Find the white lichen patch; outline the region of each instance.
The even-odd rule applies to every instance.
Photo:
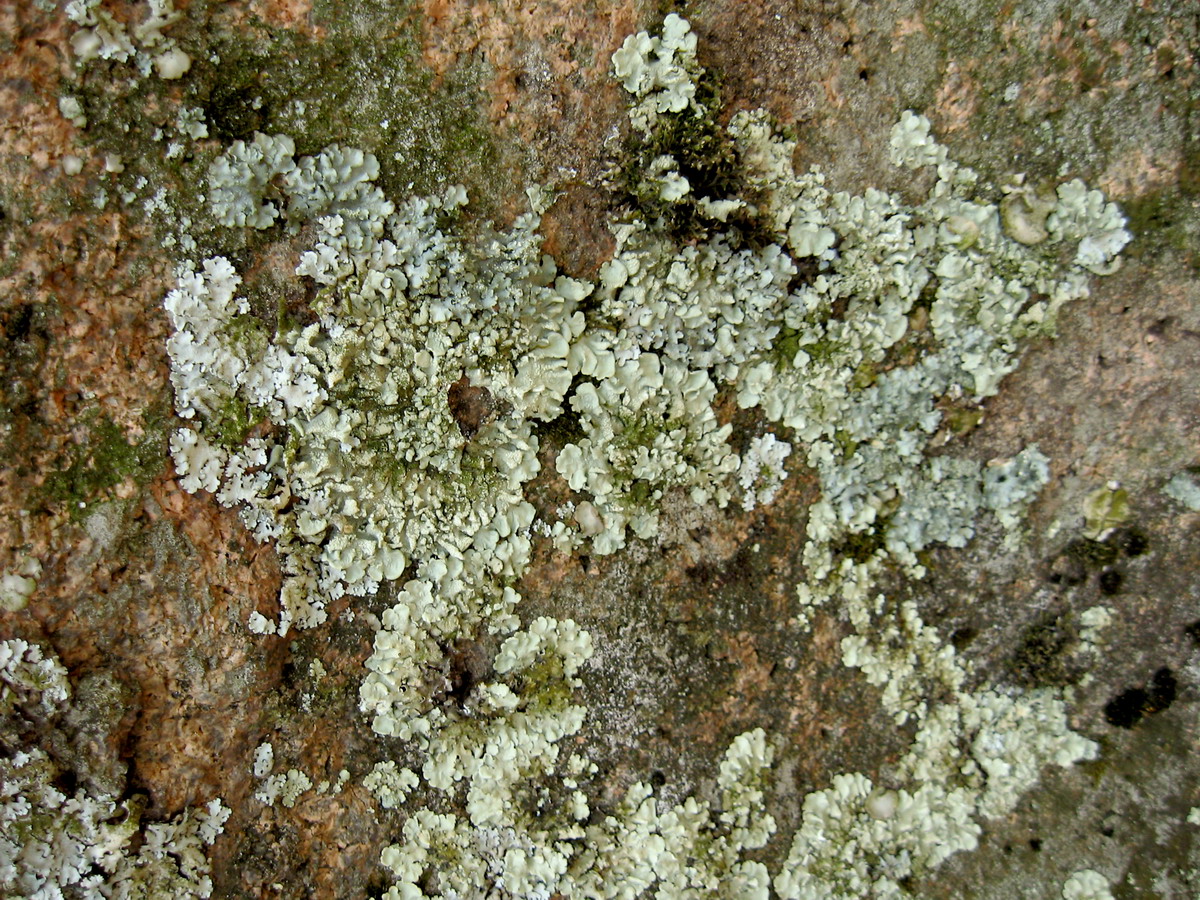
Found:
[[[1165,494],[1191,511],[1200,512],[1200,484],[1190,473],[1182,472],[1172,477],[1162,489]]]
[[[363,784],[376,798],[381,806],[388,810],[402,806],[409,793],[420,783],[417,775],[408,768],[398,768],[394,761],[389,760],[376,764],[368,775],[363,780]]]
[[[198,140],[210,136],[204,110],[199,107],[192,107],[182,106],[179,110],[174,126],[180,136],[192,140]]]
[[[20,639],[0,640],[0,712],[8,714],[16,704],[33,696],[37,698],[44,711],[51,712],[59,710],[70,697],[70,688],[66,670],[53,655],[46,656],[40,646]]]
[[[891,786],[880,788],[860,772],[838,775],[830,788],[805,797],[803,818],[784,866],[773,884],[783,900],[817,898],[902,897],[902,880],[928,872],[954,853],[975,848],[981,828],[976,819],[1000,817],[1011,810],[1049,764],[1064,766],[1095,757],[1099,747],[1069,730],[1062,693],[1045,688],[1026,693],[995,688],[964,690],[972,671],[920,616],[911,602],[892,609],[882,595],[869,604],[857,595],[846,600],[856,632],[842,641],[844,664],[862,669],[869,682],[882,688],[884,707],[901,724],[914,718],[919,725],[909,750],[889,774]],[[949,700],[931,706],[927,697],[950,696]],[[853,847],[853,865],[843,857],[847,847]]]
[[[42,570],[40,561],[32,557],[26,557],[15,568],[0,575],[0,610],[15,611],[25,608],[36,589]]]
[[[66,17],[78,27],[69,40],[78,65],[83,65],[98,59],[115,62],[132,62],[142,77],[155,73],[164,80],[174,80],[182,77],[191,67],[191,58],[170,35],[162,32],[181,18],[172,0],[146,0],[142,18],[129,27],[106,8],[105,0],[71,0],[65,6]]]
[[[915,553],[934,542],[960,546],[974,534],[975,512],[988,507],[1009,530],[1046,476],[1045,460],[1029,449],[1010,464],[998,460],[985,471],[968,460],[926,461],[929,437],[943,424],[937,401],[976,402],[995,393],[1002,377],[1014,368],[1022,339],[1051,331],[1060,305],[1087,293],[1087,273],[1106,269],[1129,237],[1117,208],[1074,182],[1064,185],[1046,211],[1046,246],[1034,250],[1005,233],[998,204],[982,194],[976,172],[956,164],[931,136],[928,119],[907,112],[892,133],[893,162],[903,167],[935,167],[937,179],[924,202],[914,207],[874,189],[860,196],[829,191],[817,170],[798,176],[790,170],[795,143],[775,131],[761,112],[740,112],[728,127],[754,197],[705,198],[709,210],[720,204],[752,214],[776,239],[761,249],[732,248],[723,232],[683,249],[644,221],[616,225],[617,253],[602,269],[597,290],[605,331],[586,333],[581,342],[599,360],[610,350],[618,364],[648,354],[677,363],[719,387],[729,384],[743,408],[759,407],[805,441],[807,462],[820,473],[824,497],[809,519],[807,562],[818,580],[836,564],[829,548],[860,535],[873,535],[891,556],[916,571]],[[632,96],[631,126],[649,140],[667,116],[709,114],[679,80],[699,77],[694,41],[681,38],[677,16],[664,25],[663,37],[633,36],[614,57],[616,73]],[[619,509],[611,494],[654,498],[654,486],[607,473],[605,453],[590,436],[559,456],[558,469],[576,490],[588,490],[607,527],[594,538],[598,553],[617,548],[611,521],[625,519],[641,537],[653,533],[654,517]],[[666,442],[683,457],[671,471],[685,487],[710,478],[725,461],[710,450],[688,459],[689,435],[664,428],[637,449],[642,458],[662,455]],[[615,401],[618,416],[584,424],[620,448],[632,405]],[[1078,246],[1073,261],[1063,266],[1056,243]],[[604,388],[607,378],[578,398],[582,404]],[[903,354],[906,342],[921,345],[921,354]]]
[[[391,900],[411,896],[427,866],[438,859],[454,858],[455,865],[440,870],[438,897],[481,896],[479,886],[491,880],[506,897],[548,898],[556,894],[601,898],[717,896],[767,898],[770,880],[765,865],[742,858],[744,851],[762,847],[776,828],[773,819],[764,812],[762,785],[773,755],[762,730],[741,734],[726,752],[718,778],[722,810],[691,798],[674,807],[661,808],[647,784],[635,783],[610,815],[588,825],[589,805],[578,790],[568,796],[558,811],[540,805],[533,827],[506,815],[486,825],[422,808],[410,816],[403,829],[404,841],[385,848],[381,859],[398,880],[385,896]]]
[[[285,772],[268,776],[254,795],[255,799],[267,806],[280,802],[286,808],[293,808],[302,794],[314,787],[310,777],[301,770],[293,768]]]
[[[568,443],[556,459],[556,468],[573,490],[587,492],[604,528],[592,537],[596,553],[608,554],[624,546],[626,527],[644,539],[657,533],[659,504],[666,489],[687,488],[694,502],[725,505],[729,499],[728,476],[737,470],[740,461],[726,443],[732,426],[719,426],[712,405],[717,390],[705,371],[686,368],[683,364],[648,351],[614,365],[611,376],[598,383],[581,383],[569,402],[587,436],[577,443]]]
[[[292,768],[284,772],[273,773],[275,759],[274,746],[268,740],[259,744],[253,755],[252,774],[258,782],[258,787],[253,796],[260,803],[269,807],[279,802],[286,808],[293,808],[303,794],[313,789],[313,781],[306,773],[296,768]],[[327,793],[330,787],[327,781],[321,783],[323,787],[318,789],[318,793]],[[345,779],[339,776],[338,785],[344,783]]]
[[[210,166],[208,175],[210,208],[218,223],[227,226],[244,226],[260,229],[269,227],[279,215],[280,208],[266,199],[267,192],[278,191],[276,182],[295,170],[294,144],[288,136],[256,133],[251,144],[238,140]]]
[[[65,669],[53,655],[37,645],[16,639],[0,641],[0,742],[13,751],[0,761],[0,894],[6,897],[36,899],[71,897],[129,900],[152,897],[207,898],[212,892],[207,852],[232,812],[217,799],[166,822],[143,823],[138,800],[124,800],[78,786],[66,793],[60,786],[77,778],[45,750],[25,744],[27,730],[11,720],[15,704],[35,705],[51,720],[65,712],[71,695]]]
[[[81,102],[78,98],[72,95],[62,95],[58,101],[58,107],[61,114],[77,128],[85,128],[88,121]]]
[[[786,477],[784,463],[793,450],[791,444],[777,439],[774,434],[770,433],[753,438],[747,450],[742,456],[738,474],[743,496],[742,505],[747,512],[759,505],[771,503]]]
[[[1104,641],[1103,634],[1114,620],[1114,611],[1111,607],[1100,605],[1088,608],[1080,616],[1080,643],[1086,652],[1094,653],[1098,652]]]
[[[1111,272],[1128,237],[1120,210],[1080,182],[988,192],[977,173],[952,161],[923,116],[907,111],[889,136],[895,164],[930,171],[928,196],[914,204],[874,189],[857,195],[829,190],[820,172],[792,172],[793,143],[761,112],[738,112],[723,133],[746,172],[729,196],[699,196],[670,151],[653,156],[643,177],[659,210],[687,204],[706,226],[686,242],[638,214],[612,224],[616,247],[594,285],[564,276],[540,249],[538,195],[510,229],[464,238],[456,230],[463,189],[394,203],[380,191],[374,156],[337,145],[296,160],[291,137],[260,134],[231,146],[208,168],[208,207],[219,224],[313,235],[294,270],[316,289],[312,324],[267,323],[252,314],[233,265],[220,257],[184,264],[165,305],[175,331],[168,345],[180,427],[169,442],[182,488],[210,491],[280,552],[284,576],[278,619],[254,613],[250,630],[278,634],[323,623],[329,600],[401,582],[380,622],[359,694],[359,707],[390,751],[362,780],[383,807],[405,810],[404,826],[380,858],[396,879],[386,896],[495,897],[769,897],[891,897],[956,852],[975,848],[984,820],[1009,813],[1046,767],[1092,758],[1097,747],[1068,729],[1063,692],[988,687],[922,617],[918,603],[893,601],[876,587],[885,564],[921,578],[920,553],[933,546],[965,547],[986,512],[1015,541],[1023,512],[1049,478],[1049,461],[1034,445],[982,463],[944,448],[945,408],[977,406],[998,391],[1028,337],[1051,334],[1061,305],[1087,295],[1090,276]],[[529,566],[533,533],[602,554],[656,534],[667,491],[721,507],[736,497],[748,512],[776,497],[793,451],[815,474],[821,498],[808,509],[800,617],[825,602],[851,623],[842,661],[882,691],[884,711],[915,730],[911,746],[881,784],[849,772],[808,796],[786,861],[776,874],[745,854],[763,847],[776,829],[764,793],[775,749],[760,728],[737,737],[718,766],[715,800],[665,804],[641,781],[600,811],[582,738],[587,711],[578,700],[592,638],[570,618],[518,620],[515,581]],[[648,143],[670,117],[712,115],[699,97],[696,38],[683,18],[668,15],[661,36],[632,35],[612,58],[616,75],[631,96],[630,127]],[[540,520],[522,492],[539,471],[537,425],[564,419],[574,431],[553,462],[572,499]],[[274,775],[269,742],[253,758],[261,802],[293,805],[312,781],[297,769]],[[789,431],[752,438],[739,457],[717,410],[721,392]],[[486,640],[499,643],[477,680],[458,673],[447,649]],[[721,226],[736,219],[757,229],[752,242]],[[176,130],[195,139],[204,124],[182,116]]]
[[[629,114],[636,128],[648,130],[659,113],[684,111],[692,104],[695,96],[695,79],[699,71],[695,56],[697,39],[688,22],[672,12],[664,20],[662,34],[654,37],[644,31],[630,36],[613,56],[614,72],[624,88],[638,101]]]
[[[1113,900],[1109,881],[1103,874],[1091,869],[1085,869],[1073,873],[1063,885],[1061,896],[1064,900]]]
[[[265,779],[272,773],[274,761],[274,746],[269,742],[262,742],[255,750],[253,757],[253,766],[252,771],[254,776],[259,779]]]
[[[178,411],[197,425],[176,432],[170,444],[184,488],[212,490],[226,505],[241,506],[247,523],[261,539],[275,539],[287,562],[279,633],[323,622],[325,597],[369,593],[417,561],[476,621],[492,603],[477,596],[492,579],[512,576],[525,565],[532,512],[519,489],[539,471],[532,423],[559,415],[573,372],[568,351],[584,325],[576,307],[589,288],[562,275],[539,253],[535,215],[524,216],[507,235],[490,236],[477,248],[440,230],[466,198],[459,188],[439,199],[410,201],[394,212],[390,203],[370,204],[349,231],[341,213],[321,216],[317,248],[303,256],[297,270],[324,286],[317,303],[321,320],[305,328],[282,331],[271,340],[234,295],[240,279],[224,259],[209,259],[201,273],[186,269],[165,303],[177,330],[170,343]],[[244,419],[252,411],[288,431],[278,440],[256,439],[227,450],[211,436],[230,417]],[[318,165],[310,195],[340,196]],[[310,206],[325,213],[336,200],[318,199]]]

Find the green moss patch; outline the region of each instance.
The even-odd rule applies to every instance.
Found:
[[[166,458],[161,427],[157,421],[148,423],[143,437],[130,441],[121,428],[106,416],[97,416],[90,427],[88,440],[71,448],[57,470],[49,473],[41,486],[42,496],[47,503],[68,503],[73,515],[85,504],[105,495],[113,488],[131,477],[140,482],[150,479],[164,467]]]

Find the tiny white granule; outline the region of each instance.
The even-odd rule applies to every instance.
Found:
[[[1108,880],[1103,874],[1091,869],[1085,869],[1073,873],[1064,884],[1061,895],[1064,900],[1113,900]]]
[[[264,778],[270,773],[273,766],[274,757],[273,746],[270,742],[263,742],[255,749],[253,760],[253,773],[256,778]]]
[[[180,78],[190,69],[191,59],[188,53],[176,48],[158,55],[154,59],[154,65],[160,77],[166,80],[172,80]]]

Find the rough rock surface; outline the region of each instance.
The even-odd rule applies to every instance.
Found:
[[[179,173],[154,135],[178,104],[203,107],[213,127],[196,152],[212,154],[257,130],[292,130],[303,153],[336,141],[377,153],[387,191],[462,181],[477,200],[479,220],[511,221],[527,183],[553,181],[561,192],[544,219],[545,248],[568,273],[591,278],[614,248],[604,220],[618,202],[600,186],[620,148],[625,111],[609,58],[628,33],[658,24],[664,3],[434,0],[359,3],[191,0],[168,31],[195,60],[184,79],[139,81],[113,62],[76,66],[63,11],[15,1],[0,8],[0,573],[36,558],[42,569],[27,608],[0,613],[0,635],[46,643],[61,657],[77,690],[72,754],[85,777],[146,796],[148,818],[167,818],[218,795],[234,811],[211,855],[215,897],[377,897],[388,883],[377,857],[403,818],[379,809],[361,781],[376,759],[377,739],[357,707],[362,665],[390,595],[335,601],[325,628],[281,638],[252,636],[244,624],[254,610],[273,616],[280,582],[278,558],[208,495],[182,492],[166,451],[172,416],[162,298],[172,282],[171,224],[142,202],[123,204],[111,154],[169,184]],[[1083,178],[1123,205],[1133,236],[1121,270],[1061,314],[1058,339],[1036,343],[955,446],[982,461],[1037,443],[1051,461],[1051,479],[1030,511],[1025,540],[1016,548],[985,532],[963,550],[933,550],[924,582],[896,584],[990,683],[1074,686],[1071,726],[1101,745],[1096,761],[1051,772],[1007,819],[986,821],[979,847],[902,886],[915,897],[1056,897],[1072,871],[1100,869],[1117,897],[1183,898],[1200,893],[1200,830],[1186,819],[1200,798],[1200,516],[1161,492],[1166,481],[1200,461],[1200,20],[1190,2],[893,0],[872,3],[715,0],[687,5],[703,63],[721,73],[726,112],[763,106],[798,136],[797,171],[819,163],[836,189],[911,188],[887,162],[887,132],[902,109],[923,110],[955,156],[990,177]],[[903,754],[910,736],[879,709],[876,690],[840,661],[847,624],[829,607],[805,630],[793,618],[803,522],[816,485],[798,460],[778,497],[752,512],[703,508],[671,497],[660,536],[605,557],[563,556],[544,541],[522,583],[521,617],[570,616],[592,632],[596,647],[583,692],[592,712],[584,731],[611,799],[646,778],[671,802],[708,790],[722,750],[737,734],[762,725],[778,742],[769,806],[781,827],[761,858],[782,859],[804,796],[847,769],[877,775]],[[308,298],[290,273],[301,237],[273,232],[229,239],[228,251],[257,275],[257,302],[302,310]],[[319,780],[352,773],[341,794],[306,794],[292,809],[258,803],[250,758],[269,739],[277,758]],[[1130,514],[1100,542],[1084,537],[1084,499],[1114,480],[1128,493]],[[1083,663],[1072,655],[1080,612],[1101,603],[1114,611],[1100,653]],[[552,438],[542,447],[543,475],[527,490],[534,505],[560,503],[568,488],[554,473]],[[84,98],[86,128],[67,121],[58,102],[64,94]],[[139,3],[112,2],[116,17],[136,21]],[[728,404],[736,435],[756,422]]]

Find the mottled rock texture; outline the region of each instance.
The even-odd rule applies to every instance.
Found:
[[[162,248],[172,222],[118,199],[124,182],[104,164],[111,153],[165,185],[178,175],[154,134],[177,103],[204,109],[213,127],[196,152],[211,154],[257,130],[293,132],[300,153],[337,141],[376,152],[390,192],[461,180],[478,203],[478,223],[512,220],[528,183],[552,181],[561,191],[545,217],[546,248],[567,272],[590,278],[614,248],[604,221],[623,201],[601,185],[621,151],[626,110],[609,58],[629,32],[656,25],[667,3],[563,2],[192,0],[169,31],[196,61],[181,81],[138,80],[117,64],[74,65],[63,12],[13,0],[0,4],[0,571],[35,557],[43,569],[27,608],[0,614],[0,635],[44,642],[61,656],[81,698],[71,723],[78,770],[146,797],[151,819],[221,796],[234,812],[212,856],[216,897],[375,897],[387,884],[377,856],[403,819],[376,806],[360,782],[377,758],[378,741],[356,706],[362,664],[391,588],[359,604],[352,622],[335,602],[326,628],[287,638],[251,636],[245,624],[252,611],[274,616],[281,573],[273,550],[254,541],[231,511],[179,489],[165,448],[172,416],[162,303],[176,253]],[[1185,898],[1200,893],[1200,836],[1184,819],[1200,799],[1200,517],[1160,493],[1173,474],[1200,464],[1200,18],[1191,2],[892,0],[871,3],[714,0],[687,5],[703,63],[720,73],[726,113],[763,106],[798,136],[797,170],[819,163],[834,189],[909,188],[887,161],[887,131],[902,109],[923,110],[956,157],[989,177],[1084,178],[1124,206],[1134,237],[1121,270],[1061,315],[1058,340],[1037,343],[955,442],[958,453],[986,461],[1036,442],[1051,461],[1051,481],[1031,510],[1027,538],[1014,549],[985,532],[964,551],[934,550],[924,583],[894,583],[990,682],[1076,687],[1072,725],[1102,746],[1097,761],[1054,773],[1007,820],[986,822],[980,848],[905,886],[915,897],[1055,897],[1069,874],[1089,865],[1106,873],[1117,897]],[[660,537],[607,557],[563,556],[544,543],[522,585],[521,617],[570,616],[592,632],[597,652],[586,680],[587,738],[611,797],[646,778],[670,801],[711,790],[716,761],[734,735],[761,725],[779,739],[770,807],[781,828],[762,858],[781,859],[805,795],[846,769],[876,775],[902,754],[911,736],[879,710],[876,691],[840,662],[846,623],[827,607],[806,632],[793,619],[804,518],[816,484],[797,458],[775,501],[750,513],[670,499]],[[251,301],[303,312],[307,299],[291,275],[297,239],[273,232],[221,238],[255,283]],[[291,809],[258,804],[249,760],[260,741],[272,741],[277,764],[333,781],[343,767],[353,776],[341,794],[307,794]],[[1129,492],[1131,518],[1101,543],[1082,537],[1082,501],[1111,480]],[[1095,657],[1073,657],[1080,612],[1102,603],[1114,616]],[[551,462],[567,436],[545,435],[542,474],[527,492],[536,507],[568,495]],[[78,129],[59,113],[63,94],[80,97],[89,123]],[[725,401],[734,443],[757,422]],[[495,647],[457,647],[464,671]],[[114,16],[134,21],[139,4],[112,2]]]

